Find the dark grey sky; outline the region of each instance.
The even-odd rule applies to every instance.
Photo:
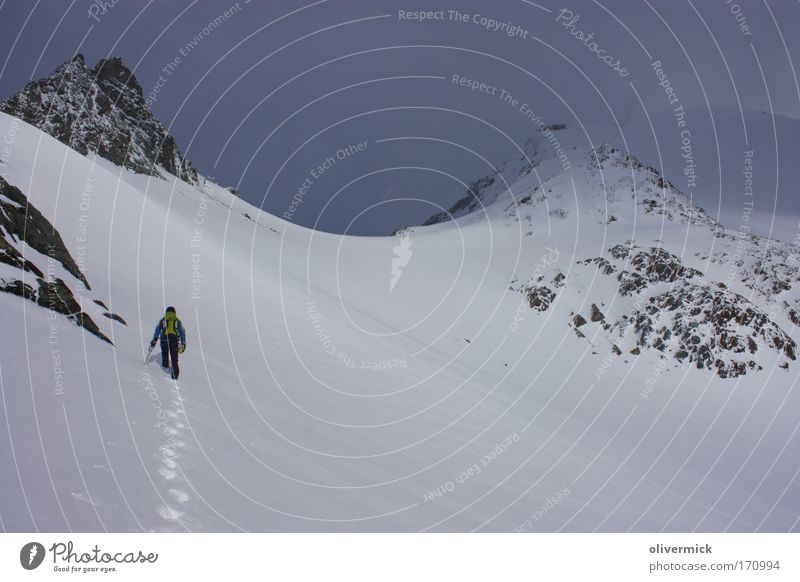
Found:
[[[523,0],[430,2],[381,0],[259,1],[9,0],[0,3],[0,45],[5,56],[0,71],[0,98],[6,98],[32,79],[44,76],[76,52],[83,52],[89,65],[108,55],[120,55],[133,70],[147,95],[163,80],[152,108],[201,171],[225,185],[236,185],[248,201],[281,216],[312,169],[346,145],[367,142],[366,149],[338,161],[313,182],[292,219],[299,224],[354,234],[384,234],[400,226],[418,223],[464,194],[462,185],[488,173],[490,168],[463,148],[471,148],[492,162],[499,162],[515,148],[506,136],[520,143],[532,132],[532,125],[498,98],[451,84],[454,73],[509,90],[550,121],[614,127],[616,121],[646,124],[636,93],[641,97],[658,131],[674,141],[672,117],[650,63],[660,59],[683,106],[692,109],[693,134],[703,147],[697,196],[702,205],[736,228],[742,205],[740,171],[745,131],[757,154],[759,196],[754,203],[763,235],[773,224],[782,238],[794,239],[800,207],[796,190],[800,144],[800,97],[793,65],[800,67],[800,4],[794,1],[727,0],[578,0],[562,3]],[[624,63],[630,74],[623,79],[556,21],[562,7],[581,17],[575,27],[593,35],[598,46]],[[399,11],[445,10],[445,21],[416,22],[399,19]],[[471,21],[476,13],[520,28],[514,38]],[[679,186],[680,148],[662,146],[668,176]],[[722,125],[723,171],[718,169],[710,105]],[[771,118],[756,113],[740,116],[739,107],[746,111],[774,111],[778,117],[779,152],[776,158]],[[641,156],[656,164],[654,144],[639,144]],[[448,9],[469,14],[468,22],[449,19]],[[435,138],[430,140],[375,141],[408,136]],[[775,160],[779,160],[780,188],[777,198]]]

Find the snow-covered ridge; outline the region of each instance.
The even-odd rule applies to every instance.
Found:
[[[635,355],[652,348],[676,365],[690,364],[713,370],[724,379],[764,368],[751,356],[758,353],[764,362],[776,358],[784,370],[796,359],[796,344],[790,334],[799,319],[800,296],[795,288],[800,278],[800,271],[792,245],[727,230],[661,175],[659,171],[611,143],[602,143],[594,147],[581,146],[576,130],[563,127],[557,132],[570,160],[569,172],[541,134],[533,137],[492,174],[474,183],[470,191],[446,212],[432,217],[424,224],[453,224],[463,228],[484,223],[498,232],[517,232],[531,253],[544,239],[551,248],[560,244],[577,249],[573,262],[560,261],[556,270],[546,275],[521,266],[509,288],[522,294],[536,314],[560,308],[559,318],[597,351],[621,359],[623,352]],[[594,282],[575,305],[568,297],[580,294],[581,273]],[[607,318],[598,306],[609,306],[613,315]],[[610,283],[598,284],[608,277]]]

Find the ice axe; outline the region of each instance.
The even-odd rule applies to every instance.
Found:
[[[149,347],[146,355],[144,359],[144,365],[146,365],[149,358],[155,346],[154,342],[153,344],[152,342]]]

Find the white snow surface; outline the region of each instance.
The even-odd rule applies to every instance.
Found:
[[[558,160],[544,160],[485,210],[447,224],[410,228],[408,252],[399,249],[401,237],[350,237],[314,232],[258,210],[217,185],[137,175],[101,159],[81,156],[33,127],[0,114],[0,135],[13,134],[12,150],[0,170],[54,224],[93,288],[84,291],[67,272],[60,274],[114,345],[106,344],[64,318],[11,294],[0,293],[0,525],[7,531],[783,531],[800,530],[800,396],[796,388],[798,363],[782,370],[778,356],[759,351],[763,370],[728,380],[649,351],[611,356],[609,343],[593,322],[582,328],[587,337],[580,339],[569,325],[573,312],[587,316],[596,296],[607,299],[601,308],[610,319],[632,310],[634,298],[615,295],[616,280],[576,261],[605,256],[605,249],[631,239],[643,247],[663,245],[686,263],[755,302],[793,337],[797,334],[780,306],[796,295],[770,299],[728,275],[731,265],[708,258],[730,241],[714,237],[714,225],[641,212],[642,191],[630,189],[631,171],[619,166],[595,173],[586,150],[569,150],[574,172],[563,175]],[[143,365],[144,350],[166,305],[174,305],[189,334],[177,384],[161,371],[157,352]],[[540,274],[549,280],[560,271],[569,281],[546,312],[531,310],[518,287]],[[128,326],[104,318],[94,299],[102,299]],[[400,275],[391,289],[393,258]],[[760,259],[745,255],[743,270]],[[514,205],[533,192],[531,204]],[[669,208],[687,208],[677,198]]]

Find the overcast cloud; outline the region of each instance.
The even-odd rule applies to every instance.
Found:
[[[533,125],[499,96],[503,88],[552,123],[584,124],[591,139],[623,139],[616,125],[649,127],[646,111],[656,131],[667,177],[681,187],[680,142],[670,104],[652,64],[659,61],[688,117],[698,157],[698,185],[694,195],[703,207],[735,229],[742,211],[742,161],[745,150],[755,151],[756,192],[754,228],[761,234],[794,240],[800,213],[797,159],[800,148],[800,98],[795,71],[799,51],[800,3],[789,1],[666,0],[531,2],[525,0],[436,2],[322,0],[317,2],[195,1],[5,1],[0,9],[0,44],[6,57],[0,70],[0,98],[6,98],[32,80],[46,75],[77,51],[91,64],[108,55],[120,55],[135,73],[155,111],[202,173],[239,189],[246,200],[280,216],[313,170],[316,175],[292,221],[334,232],[384,235],[401,226],[418,223],[463,195],[464,185],[492,170],[479,156],[499,163],[533,132]],[[638,139],[628,147],[651,164],[659,165],[657,143]],[[438,12],[422,23],[405,17],[418,9]],[[475,91],[453,82],[453,75],[487,85]],[[410,136],[432,138],[425,140],[391,140]]]

